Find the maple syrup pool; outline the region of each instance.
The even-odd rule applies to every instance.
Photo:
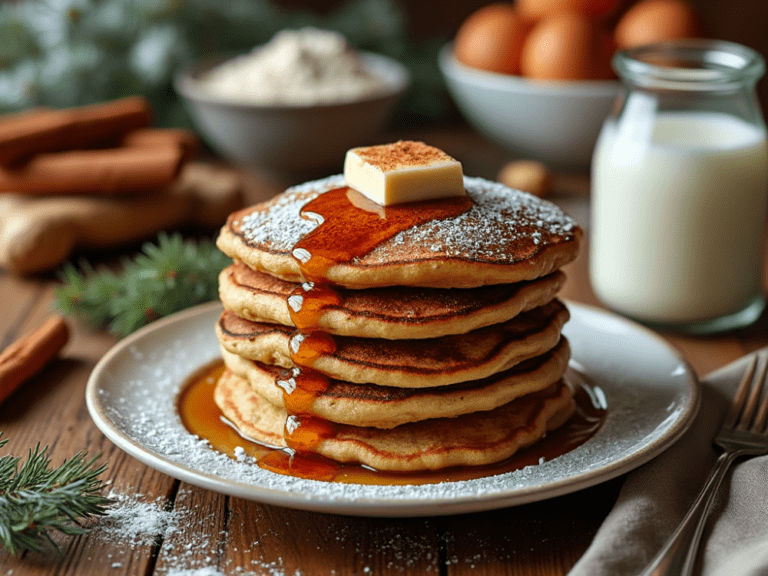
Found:
[[[234,459],[245,456],[251,458],[261,467],[281,474],[315,480],[373,485],[424,484],[468,480],[510,472],[556,458],[580,446],[595,434],[605,420],[606,410],[595,405],[585,383],[574,382],[576,411],[566,424],[548,434],[532,446],[519,451],[511,457],[498,463],[473,467],[455,467],[434,471],[403,473],[382,472],[363,465],[339,463],[318,455],[308,454],[292,454],[287,450],[272,448],[244,437],[223,415],[213,399],[215,385],[224,370],[223,362],[219,359],[197,371],[185,383],[177,399],[177,409],[183,424],[189,432],[209,442],[212,448]]]

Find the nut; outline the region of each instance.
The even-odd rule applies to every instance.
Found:
[[[546,167],[540,162],[529,160],[519,160],[510,162],[503,166],[498,175],[498,181],[507,186],[527,192],[539,197],[544,197],[551,191],[552,183],[552,178],[550,173]]]

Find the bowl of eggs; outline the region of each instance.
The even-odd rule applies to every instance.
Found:
[[[611,67],[612,56],[618,50],[656,41],[701,36],[701,27],[692,9],[682,0],[639,0],[628,5],[620,0],[517,0],[513,3],[494,3],[479,9],[464,20],[453,41],[441,49],[438,63],[454,102],[471,125],[514,155],[543,162],[556,169],[588,169],[599,132],[619,93],[620,85]]]

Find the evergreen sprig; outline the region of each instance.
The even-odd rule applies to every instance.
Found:
[[[213,300],[218,297],[218,273],[232,261],[218,250],[211,240],[203,240],[198,243],[185,242],[179,233],[169,235],[160,233],[157,244],[145,243],[140,254],[133,260],[124,260],[120,273],[106,269],[96,270],[86,261],[81,262],[79,270],[69,262],[62,271],[64,284],[55,290],[56,305],[63,313],[77,316],[94,327],[107,327],[114,335],[125,336],[151,321],[196,304]]]
[[[106,469],[106,465],[95,466],[96,458],[88,459],[86,453],[80,452],[57,468],[52,468],[47,446],[41,449],[39,443],[29,454],[23,465],[20,458],[9,455],[0,458],[0,543],[13,554],[21,550],[42,551],[47,544],[56,549],[60,549],[51,537],[51,532],[56,531],[68,535],[82,534],[89,531],[79,523],[83,519],[104,515],[113,501],[97,494],[104,487],[98,477]],[[0,439],[0,448],[7,444],[7,439]]]

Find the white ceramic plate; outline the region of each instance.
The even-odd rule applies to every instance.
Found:
[[[689,366],[672,347],[651,331],[611,313],[569,302],[572,317],[564,331],[572,346],[574,362],[588,375],[599,395],[603,395],[608,408],[605,423],[591,439],[569,453],[542,464],[487,478],[421,486],[379,486],[340,484],[300,479],[271,473],[253,464],[235,461],[209,448],[206,442],[186,432],[176,412],[175,402],[180,386],[192,372],[217,358],[220,349],[213,329],[222,307],[217,303],[199,306],[153,323],[117,344],[96,366],[87,384],[87,405],[96,424],[119,448],[146,464],[183,481],[226,494],[270,504],[331,513],[371,516],[443,515],[499,508],[540,500],[579,490],[625,473],[653,458],[676,441],[691,423],[699,403],[698,385]]]

